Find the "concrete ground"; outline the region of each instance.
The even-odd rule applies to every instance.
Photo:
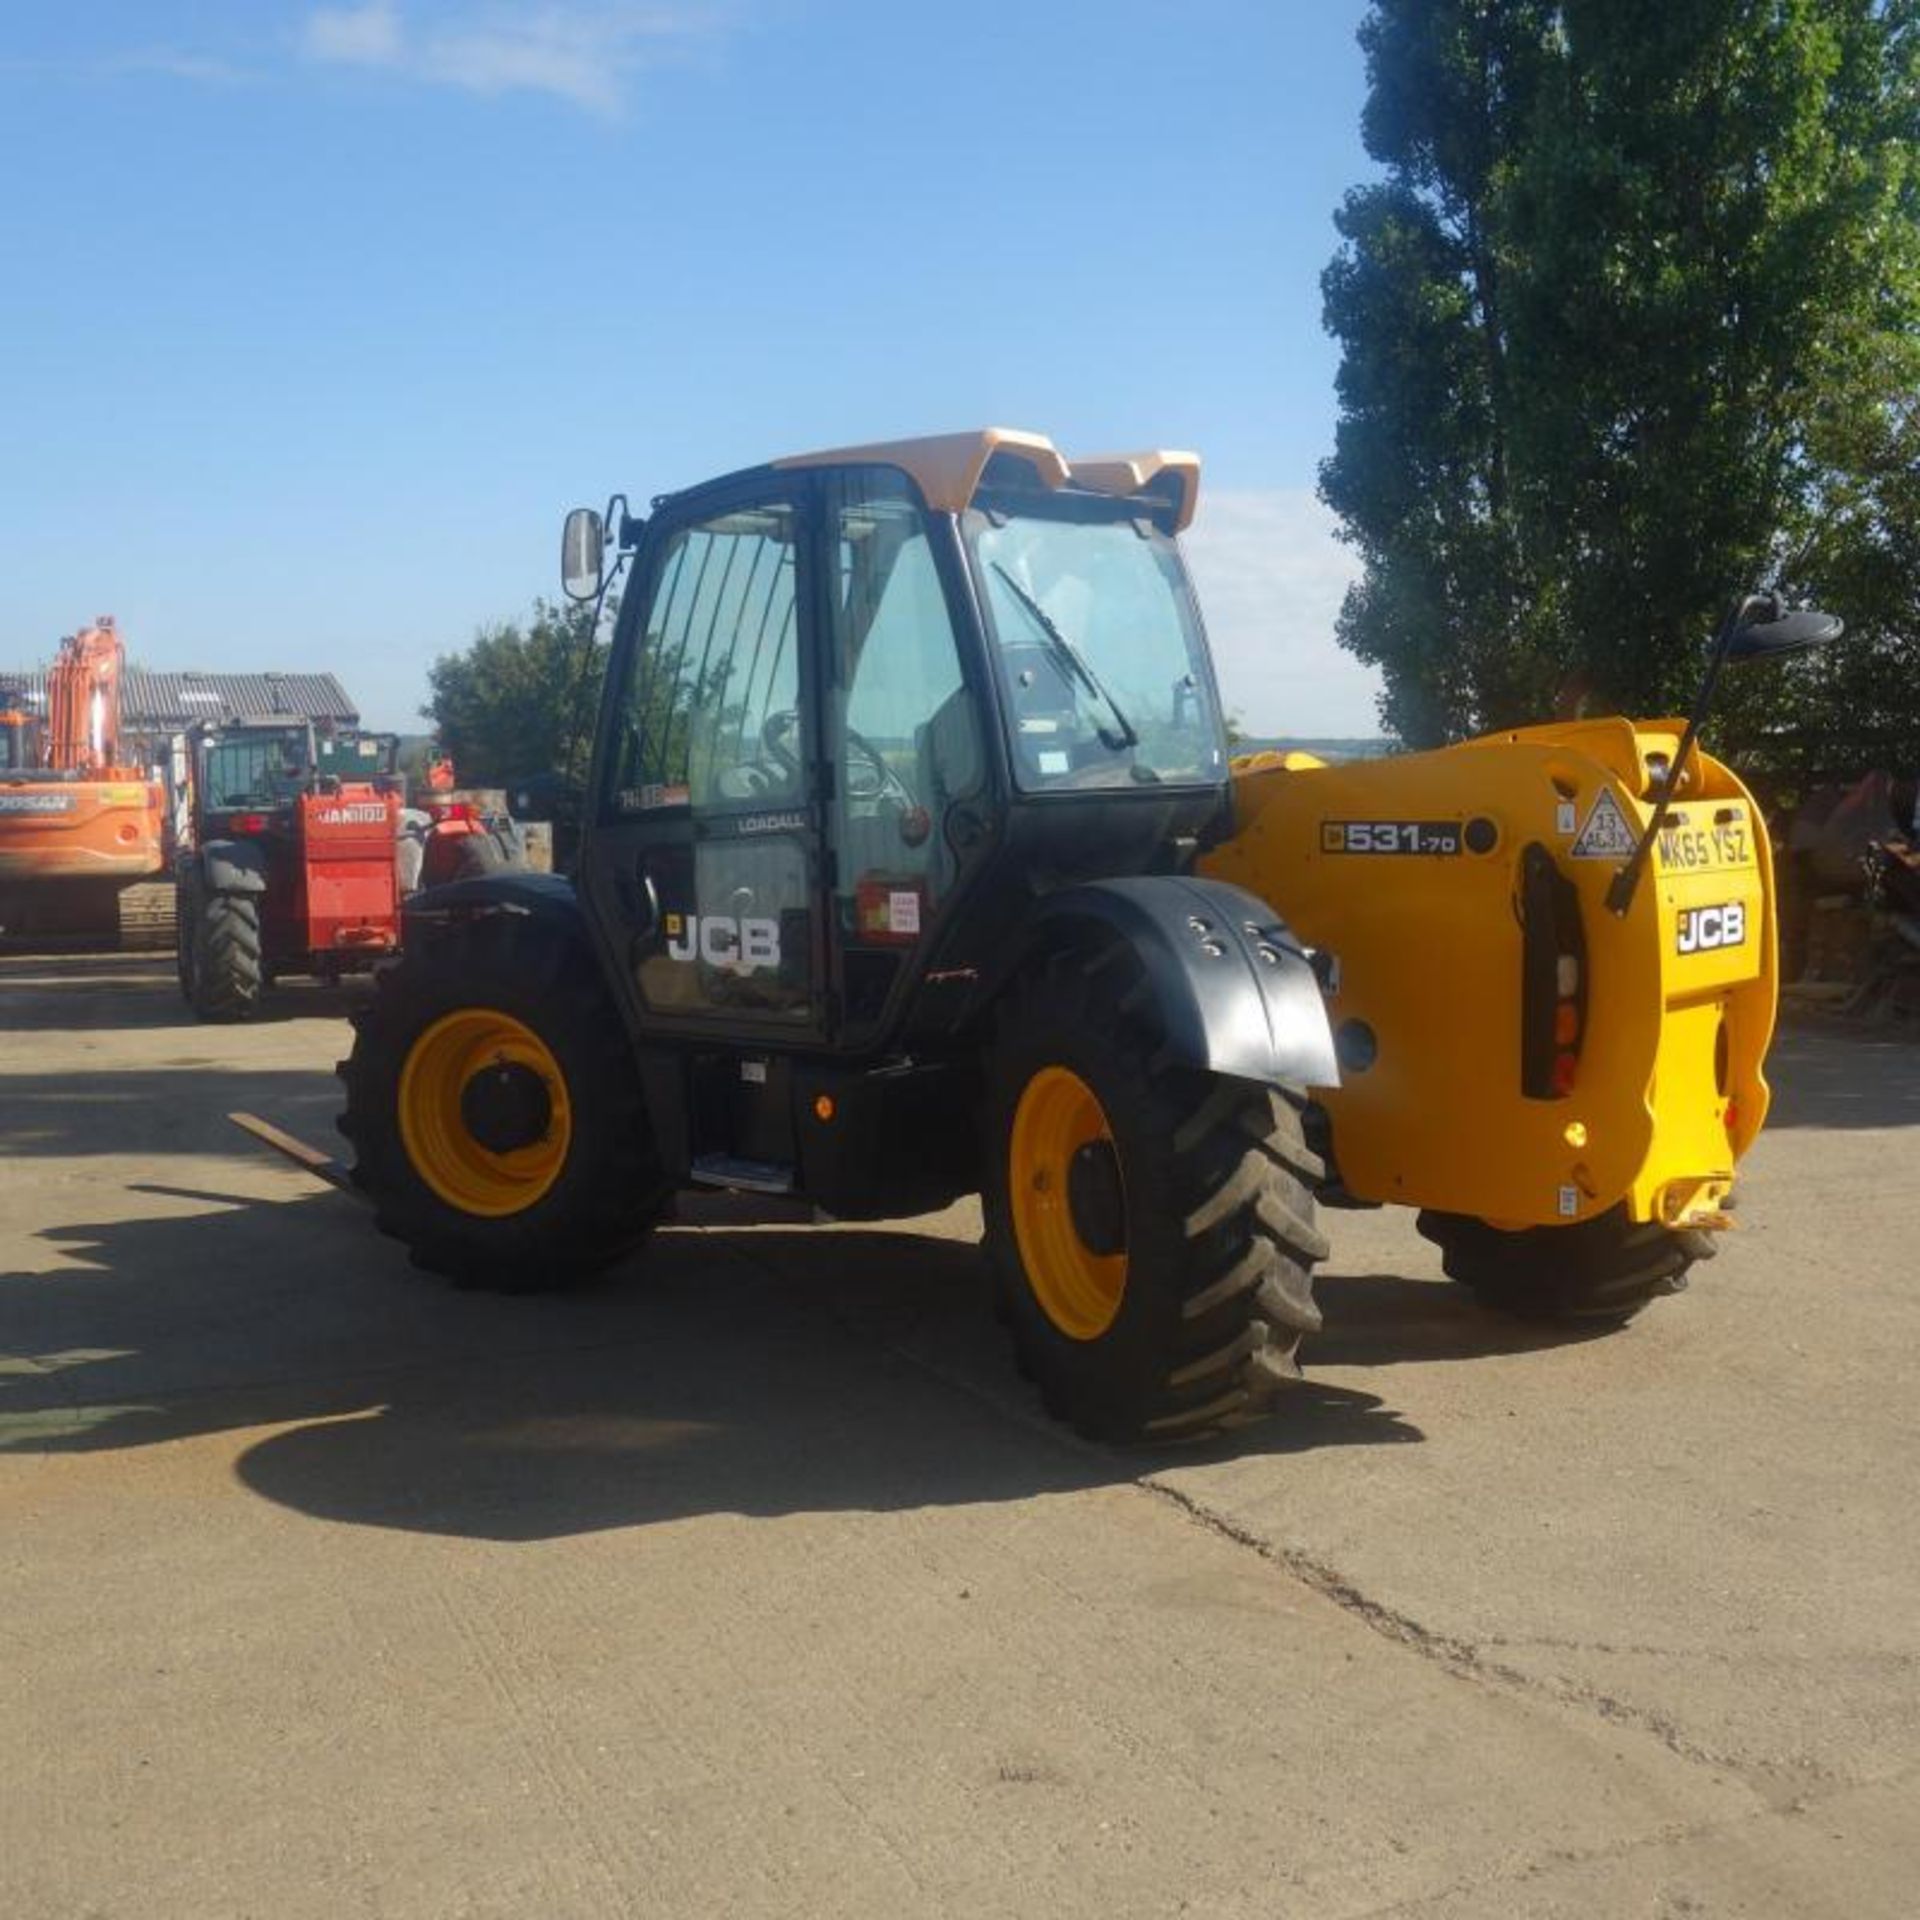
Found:
[[[1447,1285],[1406,1217],[1338,1214],[1310,1382],[1270,1427],[1199,1452],[1111,1453],[1082,1446],[1043,1421],[986,1313],[971,1210],[882,1230],[807,1228],[716,1201],[659,1238],[630,1279],[574,1298],[468,1297],[412,1271],[356,1206],[250,1147],[221,1117],[244,1106],[331,1145],[339,999],[290,988],[269,1022],[240,1032],[193,1025],[164,976],[137,962],[7,960],[0,987],[0,1915],[67,1916],[1020,1916],[1909,1916],[1920,1909],[1920,1285],[1920,1048],[1798,1031],[1776,1053],[1777,1117],[1751,1160],[1739,1233],[1686,1294],[1605,1338],[1558,1339],[1487,1316]]]

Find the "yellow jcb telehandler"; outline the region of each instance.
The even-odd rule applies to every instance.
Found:
[[[905,1215],[981,1191],[994,1281],[1022,1363],[1054,1412],[1093,1436],[1184,1435],[1259,1412],[1296,1372],[1295,1350],[1315,1329],[1316,1198],[1415,1205],[1452,1271],[1499,1305],[1624,1315],[1676,1279],[1722,1221],[1736,1162],[1763,1120],[1775,953],[1767,846],[1751,797],[1676,726],[1592,721],[1344,768],[1229,761],[1213,672],[1176,537],[1195,512],[1198,459],[1165,452],[1069,461],[1040,435],[990,430],[783,459],[629,509],[569,515],[562,555],[568,592],[592,599],[626,569],[573,877],[508,872],[428,890],[408,902],[403,958],[381,974],[343,1070],[354,1182],[419,1263],[471,1281],[541,1289],[623,1258],[687,1183],[797,1194],[842,1217]],[[1720,662],[1815,643],[1836,623],[1750,599],[1719,636]]]

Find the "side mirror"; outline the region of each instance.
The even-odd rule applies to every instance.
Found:
[[[604,527],[600,514],[591,508],[575,508],[567,514],[563,529],[561,574],[564,593],[571,601],[582,602],[592,600],[600,590],[604,568]]]
[[[1777,598],[1769,597],[1749,604],[1757,617],[1740,622],[1727,645],[1727,660],[1734,662],[1780,657],[1809,650],[1838,638],[1845,629],[1842,620],[1817,609],[1785,610]]]

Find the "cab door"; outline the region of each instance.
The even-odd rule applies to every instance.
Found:
[[[581,866],[615,977],[640,1032],[790,1044],[824,1029],[821,831],[808,502],[813,488],[805,478],[784,477],[686,504],[682,518],[649,527],[612,671],[619,676],[596,758],[596,806]]]

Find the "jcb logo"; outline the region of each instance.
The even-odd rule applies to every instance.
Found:
[[[778,969],[781,962],[779,922],[774,919],[669,914],[666,918],[669,957],[687,963],[697,959],[715,967],[743,973],[764,969]]]
[[[1677,946],[1682,955],[1740,946],[1746,937],[1745,905],[1739,901],[1723,905],[1688,909],[1680,915],[1677,926]]]

